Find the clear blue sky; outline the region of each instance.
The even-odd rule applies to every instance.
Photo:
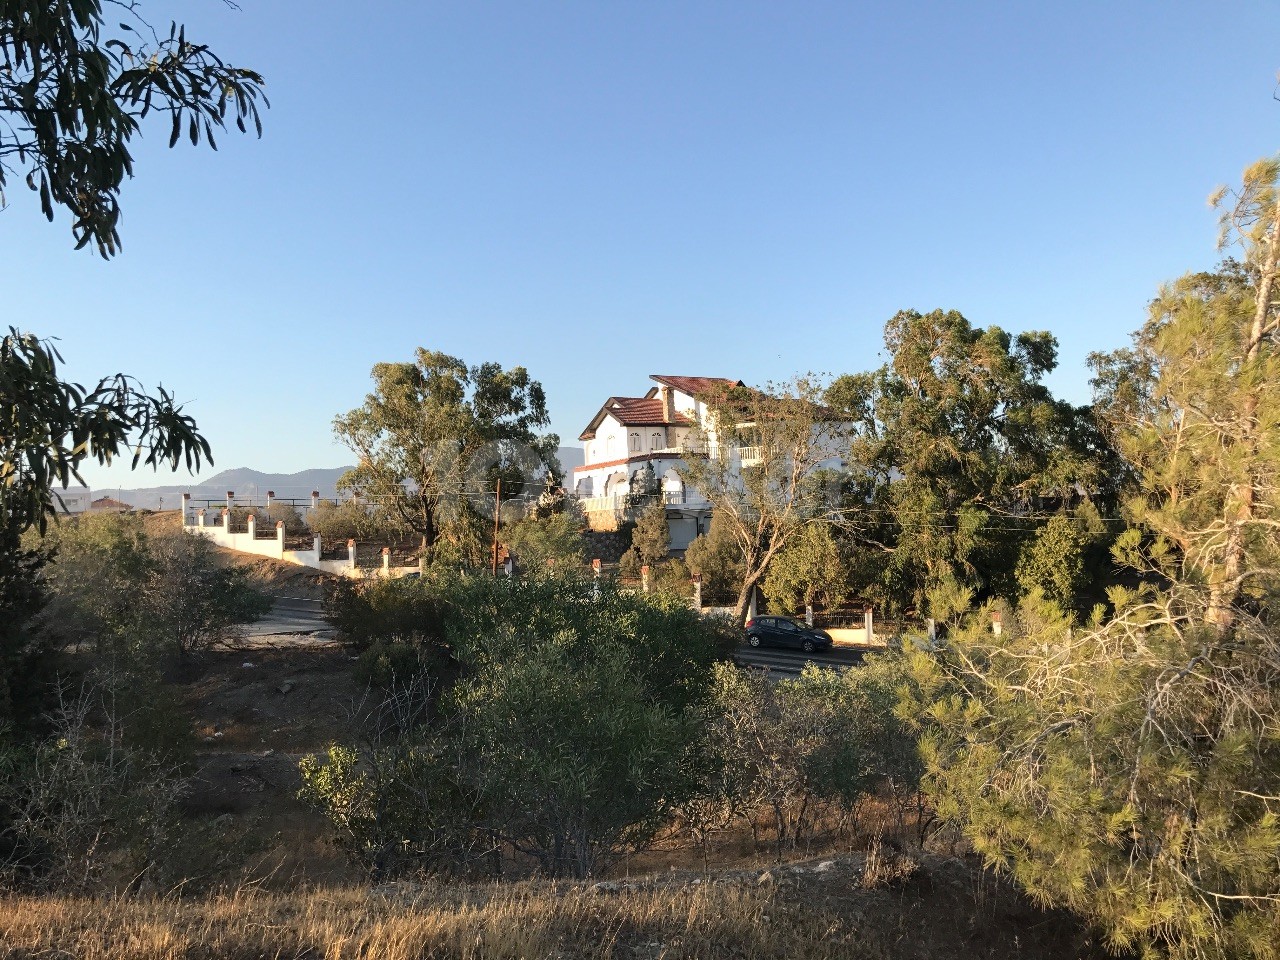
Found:
[[[898,308],[959,308],[975,325],[1053,331],[1062,345],[1054,389],[1078,403],[1088,399],[1086,353],[1123,345],[1160,281],[1216,261],[1214,220],[1203,197],[1280,144],[1280,104],[1272,98],[1280,55],[1274,2],[953,3],[435,3],[244,0],[238,13],[216,1],[145,2],[154,20],[185,14],[189,35],[266,74],[271,101],[263,140],[224,135],[220,151],[169,149],[163,119],[137,147],[136,177],[124,190],[123,253],[111,263],[72,249],[66,217],[48,226],[20,184],[0,218],[0,272],[6,321],[61,339],[71,373],[82,380],[121,369],[177,391],[213,442],[217,466],[289,471],[349,461],[330,436],[331,417],[362,402],[375,361],[408,359],[419,344],[480,361],[523,364],[547,387],[555,429],[570,444],[606,395],[643,392],[648,373],[726,375],[757,383],[806,370],[853,372],[879,364],[882,325]],[[139,486],[174,480],[90,471],[95,486]]]

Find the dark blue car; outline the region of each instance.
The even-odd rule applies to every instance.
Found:
[[[769,645],[796,648],[809,652],[831,649],[833,642],[831,636],[823,630],[813,629],[788,618],[777,616],[759,616],[747,621],[745,626],[747,643],[753,647]]]

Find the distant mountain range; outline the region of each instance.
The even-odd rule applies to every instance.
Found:
[[[182,493],[187,492],[196,500],[223,499],[229,490],[241,497],[262,500],[270,490],[280,499],[308,499],[312,491],[318,491],[322,498],[332,499],[337,497],[337,480],[351,467],[342,466],[333,468],[314,468],[290,474],[266,473],[248,468],[227,469],[207,478],[194,478],[191,483],[132,489],[94,488],[93,497],[111,496],[140,509],[177,508]],[[557,452],[563,471],[569,473],[584,462],[582,448],[560,447]]]

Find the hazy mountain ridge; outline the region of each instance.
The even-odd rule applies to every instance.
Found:
[[[192,477],[188,482],[150,487],[117,489],[108,487],[93,487],[93,498],[109,496],[141,509],[177,508],[182,492],[191,493],[193,500],[224,499],[228,491],[234,492],[237,497],[263,499],[269,490],[280,499],[308,499],[314,490],[323,498],[332,499],[337,497],[337,480],[352,467],[340,466],[333,468],[312,468],[293,473],[268,473],[245,467],[228,469],[207,477]],[[583,463],[583,450],[576,447],[559,447],[558,456],[563,470],[566,474]]]

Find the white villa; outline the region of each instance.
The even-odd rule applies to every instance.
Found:
[[[710,503],[694,492],[685,489],[676,469],[682,464],[687,439],[695,425],[711,433],[715,428],[707,422],[707,409],[697,396],[711,389],[742,385],[740,381],[709,377],[650,375],[655,384],[643,397],[609,397],[579,437],[584,443],[584,464],[573,471],[573,491],[581,502],[592,530],[615,530],[622,517],[629,491],[657,482],[666,506],[673,550],[682,550],[700,533],[706,532],[710,516]]]

